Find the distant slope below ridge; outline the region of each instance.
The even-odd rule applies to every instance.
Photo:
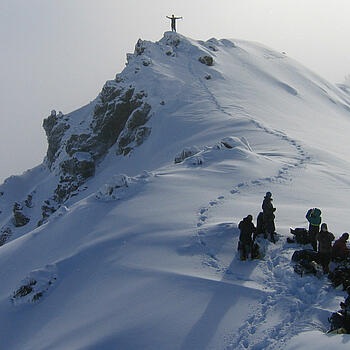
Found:
[[[302,349],[316,343],[320,350],[324,344],[345,348],[341,337],[329,341],[323,334],[330,311],[335,311],[344,293],[332,289],[325,278],[301,278],[294,274],[289,260],[297,245],[287,246],[284,241],[290,226],[305,226],[305,211],[312,206],[322,207],[323,217],[337,237],[348,229],[344,220],[348,213],[350,162],[348,154],[350,121],[350,98],[344,91],[334,86],[293,60],[262,45],[241,40],[218,40],[198,41],[168,31],[157,43],[139,40],[124,70],[105,85],[95,101],[69,114],[53,113],[43,121],[49,144],[47,156],[43,164],[19,176],[8,178],[0,188],[0,265],[0,322],[4,325],[0,332],[1,349],[89,349],[93,350],[126,349],[282,349],[297,343]],[[276,245],[266,244],[266,257],[259,261],[239,262],[236,250],[238,238],[237,223],[248,214],[258,215],[264,194],[268,190],[273,193],[277,209],[276,222],[280,239]]]

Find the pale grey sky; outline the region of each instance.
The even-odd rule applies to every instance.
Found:
[[[170,23],[164,16],[174,14],[185,18],[178,22],[178,32],[195,39],[206,40],[212,37],[242,39],[256,41],[288,54],[333,83],[340,82],[350,73],[349,21],[350,1],[346,0],[184,0],[169,1],[159,0],[144,2],[135,0],[0,0],[0,43],[1,47],[0,66],[0,116],[1,120],[0,137],[0,183],[7,176],[20,173],[41,163],[47,148],[45,135],[41,126],[43,118],[53,109],[68,113],[95,98],[106,80],[111,79],[124,68],[126,52],[132,52],[138,38],[154,41],[159,40],[170,27]]]

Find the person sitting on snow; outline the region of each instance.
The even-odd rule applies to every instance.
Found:
[[[249,256],[249,254],[251,259],[252,257],[252,250],[253,242],[252,235],[255,231],[256,229],[253,223],[253,219],[252,215],[249,215],[246,217],[239,223],[238,228],[240,229],[239,246],[241,260],[246,260]]]
[[[327,225],[326,223],[322,223],[320,232],[317,235],[317,239],[319,243],[319,248],[318,250],[321,264],[323,269],[323,273],[325,274],[329,273],[329,264],[331,259],[332,251],[332,242],[335,238],[336,237],[332,233],[328,231]]]
[[[317,208],[311,208],[313,209],[309,209],[306,215],[306,219],[308,220],[309,224],[309,239],[314,251],[317,251],[317,235],[319,232],[321,221],[321,210]]]
[[[337,259],[341,259],[341,260],[345,259],[350,256],[350,250],[347,246],[346,244],[348,239],[349,239],[349,234],[345,232],[346,233],[343,233],[341,237],[335,241],[335,242],[332,249],[332,257]]]
[[[268,236],[269,234],[271,242],[275,243],[275,236],[274,238],[275,230],[275,225],[274,221],[275,217],[274,213],[277,209],[273,207],[272,201],[273,201],[271,192],[266,192],[262,205],[263,213],[263,220],[265,232]]]

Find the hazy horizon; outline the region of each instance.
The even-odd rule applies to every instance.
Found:
[[[275,50],[284,52],[332,83],[342,82],[349,73],[350,49],[346,47],[350,25],[348,18],[350,4],[344,0],[327,1],[319,0],[299,1],[256,0],[236,1],[228,0],[204,4],[198,0],[187,2],[180,0],[175,4],[158,0],[148,4],[132,0],[127,3],[113,0],[102,0],[98,2],[89,0],[64,0],[56,1],[34,0],[3,0],[0,4],[0,40],[2,49],[0,94],[2,110],[1,117],[3,124],[0,134],[0,158],[2,165],[0,172],[0,182],[10,175],[18,174],[41,163],[47,148],[46,138],[41,125],[52,109],[68,113],[88,103],[96,97],[107,79],[111,79],[124,68],[126,52],[133,52],[136,41],[140,38],[153,41],[159,40],[165,31],[170,30],[170,23],[166,16],[173,14],[184,17],[178,24],[178,32],[195,39],[206,40],[212,37],[249,40],[259,42]]]

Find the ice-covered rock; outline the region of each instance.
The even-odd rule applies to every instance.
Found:
[[[11,300],[14,305],[19,305],[25,303],[34,303],[40,301],[49,291],[54,285],[57,281],[57,273],[55,265],[48,265],[43,269],[36,270],[31,272],[29,276],[22,281],[17,289],[12,293]]]
[[[190,147],[186,147],[185,149],[175,156],[175,164],[183,162],[186,159],[200,152],[200,150],[197,146],[194,146]]]
[[[121,198],[121,196],[129,186],[131,179],[127,176],[123,174],[113,176],[110,182],[102,186],[96,194],[96,198],[100,200],[116,200]]]
[[[214,62],[214,60],[212,56],[206,55],[205,56],[201,56],[199,59],[199,62],[208,66],[213,66]]]

